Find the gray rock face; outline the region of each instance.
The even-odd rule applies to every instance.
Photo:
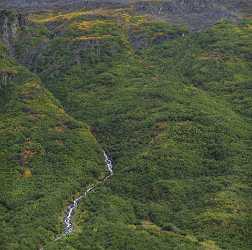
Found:
[[[15,8],[29,10],[37,10],[58,9],[69,9],[86,8],[107,7],[119,7],[127,5],[130,2],[127,0],[46,0],[42,1],[38,0],[3,0],[0,4],[0,8]]]
[[[135,4],[135,8],[137,12],[150,14],[156,16],[166,18],[172,22],[179,23],[183,23],[189,26],[193,30],[199,30],[212,25],[222,19],[229,19],[236,20],[238,17],[237,13],[239,12],[239,0],[226,2],[228,0],[173,0],[169,1],[139,1]]]
[[[248,0],[46,0],[42,1],[38,0],[2,0],[0,3],[0,8],[9,8],[22,9],[26,11],[33,11],[53,9],[62,10],[70,10],[82,8],[92,8],[105,7],[112,8],[130,6],[137,12],[144,14],[149,14],[159,18],[166,19],[174,23],[182,24],[181,23],[188,25],[191,30],[200,30],[210,26],[222,19],[238,20],[240,10],[246,10],[246,14],[250,14],[252,9],[252,1]]]
[[[5,71],[4,73],[4,71],[0,71],[0,89],[3,88],[5,88],[12,79],[14,78],[15,74],[15,73]]]
[[[26,21],[24,17],[20,14],[17,14],[17,13],[13,11],[9,11],[3,10],[4,11],[0,11],[0,39],[7,47],[12,54],[13,51],[12,44],[17,35],[18,29],[23,27],[26,25]]]
[[[65,8],[73,6],[74,7],[95,7],[101,5],[105,6],[128,5],[136,4],[139,8],[147,8],[151,6],[153,8],[163,6],[161,7],[165,9],[174,12],[178,12],[182,13],[189,12],[196,12],[204,10],[208,8],[213,8],[224,5],[227,6],[238,6],[249,0],[157,0],[96,0],[46,0],[42,1],[38,0],[1,0],[0,7],[5,8],[41,9],[46,8],[61,7],[65,7]]]
[[[10,41],[15,37],[17,32],[18,22],[16,15],[10,12],[4,11],[3,10],[0,14],[0,32],[2,41],[9,47],[10,45]]]

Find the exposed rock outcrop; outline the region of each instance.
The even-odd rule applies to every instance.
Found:
[[[193,30],[199,30],[212,25],[222,19],[227,19],[236,20],[241,12],[246,15],[252,14],[252,4],[247,0],[46,0],[42,1],[36,0],[2,0],[0,4],[0,8],[19,9],[27,11],[37,11],[53,9],[62,10],[71,10],[83,8],[94,8],[105,7],[109,8],[128,7],[132,7],[135,11],[146,14],[150,14],[158,17],[167,19],[172,22],[177,23],[183,23],[188,25]]]
[[[126,6],[131,1],[127,0],[46,0],[42,1],[38,0],[3,0],[0,4],[0,8],[6,8],[25,9],[26,11],[37,10],[42,10],[55,9],[59,10],[60,9],[67,9],[69,10],[81,8],[90,8],[109,7],[109,8],[113,7],[117,7]]]
[[[136,11],[142,13],[149,14],[160,17],[165,18],[172,22],[179,23],[183,23],[189,26],[193,30],[199,30],[206,27],[210,26],[222,19],[229,19],[233,20],[237,19],[237,14],[239,10],[237,3],[239,2],[239,0],[235,1],[231,4],[227,4],[227,0],[183,0],[161,1],[137,1],[134,6]]]
[[[14,11],[3,10],[1,11],[0,12],[0,39],[6,46],[9,50],[10,54],[14,54],[13,47],[13,43],[16,38],[18,30],[24,28],[27,22],[24,16],[20,14],[18,14]]]
[[[8,85],[9,81],[11,81],[15,76],[17,72],[16,72],[13,70],[6,70],[2,69],[2,71],[0,68],[0,89],[3,88]]]

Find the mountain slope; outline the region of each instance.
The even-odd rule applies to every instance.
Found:
[[[3,155],[5,170],[12,163],[17,174],[4,179],[7,186],[1,193],[3,197],[3,217],[10,212],[5,222],[10,233],[1,232],[2,245],[6,248],[20,249],[35,249],[41,242],[45,249],[137,249],[229,249],[251,249],[251,185],[252,139],[251,56],[252,51],[251,20],[245,19],[238,23],[223,21],[203,32],[191,33],[186,29],[146,15],[140,15],[129,9],[107,9],[83,10],[76,12],[52,12],[31,14],[25,28],[19,30],[11,45],[16,59],[30,69],[33,73],[11,61],[2,49],[1,65],[3,86],[1,118]],[[56,242],[52,239],[59,233],[66,201],[90,182],[103,176],[103,165],[99,146],[84,124],[87,123],[100,144],[110,152],[114,162],[114,176],[104,186],[100,186],[80,204],[75,217],[75,232],[71,235]],[[17,146],[14,139],[6,132],[11,124],[23,128],[21,145]],[[8,186],[19,175],[19,169],[25,184],[29,186],[33,180],[29,195],[19,186],[13,189]],[[37,199],[33,195],[41,192],[41,181],[45,182],[41,207],[28,209],[29,202]],[[21,158],[21,169],[18,156],[10,162],[6,152],[15,152],[19,155],[28,151],[29,155]],[[42,221],[44,204],[50,212],[49,220]],[[25,222],[36,216],[39,218],[26,226]],[[8,200],[19,203],[16,208],[9,205]],[[50,179],[52,170],[57,178],[54,182]],[[19,207],[26,203],[25,212]],[[21,192],[18,200],[15,191]],[[35,230],[33,225],[43,225]],[[42,180],[36,179],[36,171]],[[24,217],[20,216],[22,212],[29,215]],[[8,235],[16,237],[10,241]],[[17,139],[18,131],[12,136]],[[56,192],[50,192],[52,185]],[[22,242],[18,244],[21,234]],[[43,86],[38,77],[42,78]]]
[[[252,6],[250,2],[246,0],[192,0],[188,1],[174,0],[84,0],[61,0],[47,1],[30,0],[26,1],[14,0],[9,0],[0,2],[0,8],[18,8],[30,12],[46,10],[78,10],[84,8],[90,9],[107,8],[127,8],[135,11],[141,14],[147,14],[155,17],[159,19],[164,19],[176,24],[185,24],[193,30],[200,30],[209,27],[222,19],[226,19],[236,21],[242,16],[247,15],[251,15],[252,11]]]
[[[27,58],[33,57],[32,64],[25,59],[25,54],[17,43],[17,49],[21,60],[26,61],[30,68],[40,76],[47,87],[62,103],[65,109],[77,119],[87,121],[99,141],[111,152],[115,167],[115,175],[108,187],[102,187],[83,204],[78,215],[78,233],[65,241],[48,244],[52,249],[70,245],[75,249],[177,249],[250,249],[251,215],[251,112],[252,102],[250,93],[251,87],[251,21],[245,19],[241,24],[220,23],[206,32],[190,34],[183,28],[173,26],[161,21],[154,21],[148,17],[131,15],[125,10],[99,10],[60,14],[51,14],[35,15],[31,17],[33,31],[47,29],[38,41],[39,52],[24,32],[21,36],[21,44],[30,45],[25,51],[31,51]],[[82,213],[87,207],[89,212]]]
[[[53,240],[56,234],[62,233],[62,223],[65,207],[75,194],[97,179],[105,175],[102,150],[85,125],[75,120],[70,116],[66,114],[59,102],[42,86],[38,77],[16,63],[6,55],[6,50],[1,46],[0,60],[1,70],[0,98],[1,102],[0,115],[0,144],[1,152],[0,157],[1,179],[0,196],[0,216],[1,220],[0,239],[1,249],[35,249],[46,241]],[[2,76],[8,72],[8,77]]]

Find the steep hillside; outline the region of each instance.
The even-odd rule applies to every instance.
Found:
[[[186,24],[193,30],[200,30],[211,26],[220,20],[225,19],[236,21],[240,18],[241,15],[252,15],[252,6],[250,1],[244,0],[182,0],[184,1],[178,0],[55,0],[51,1],[47,0],[43,1],[33,0],[11,0],[5,1],[3,0],[0,4],[0,8],[17,8],[27,12],[51,10],[78,10],[82,8],[94,9],[101,8],[128,8],[142,14],[147,14],[159,18],[164,19],[176,24]]]
[[[63,229],[62,222],[65,208],[68,202],[82,189],[105,175],[102,150],[85,124],[78,122],[66,113],[58,101],[42,85],[38,77],[30,72],[25,68],[15,63],[6,53],[6,49],[0,43],[0,173],[0,218],[1,222],[0,235],[0,249],[36,249],[45,242],[53,240],[56,234],[60,234]]]
[[[67,246],[76,249],[242,249],[251,249],[251,132],[252,99],[251,94],[251,55],[252,51],[251,20],[244,20],[238,24],[233,24],[223,21],[204,33],[189,34],[183,27],[176,27],[163,21],[155,21],[147,16],[134,16],[126,10],[118,9],[35,15],[30,16],[31,26],[20,35],[16,47],[16,53],[20,61],[26,64],[43,79],[44,84],[62,103],[66,111],[80,121],[86,121],[101,144],[111,152],[115,167],[115,175],[108,186],[102,187],[82,204],[77,216],[78,231],[67,239],[49,243],[48,249],[60,249]]]
[[[178,19],[167,23],[167,17],[183,16],[183,22],[194,12],[198,23],[210,9],[214,13],[220,1],[198,1],[192,5],[187,1],[154,1],[157,7],[153,8],[153,1],[136,2],[135,8],[112,8],[86,9],[70,12],[46,12],[29,14],[24,26],[18,25],[15,35],[3,40],[19,64],[10,58],[5,47],[0,44],[0,117],[1,177],[0,216],[4,226],[0,230],[0,244],[3,249],[62,249],[111,250],[142,249],[173,250],[208,249],[251,250],[252,226],[251,168],[252,158],[252,32],[252,21],[248,18],[233,23],[223,20],[205,31],[193,33],[183,26],[174,26]],[[64,211],[68,203],[90,184],[103,178],[105,174],[101,148],[109,152],[113,160],[114,176],[82,201],[74,218],[75,222],[74,233],[55,241],[55,237],[62,232]],[[221,10],[235,17],[236,1],[221,1]],[[7,21],[7,34],[13,34],[11,22]],[[216,18],[206,25],[214,23],[223,16],[218,14]],[[175,8],[163,12],[163,5]]]
[[[41,11],[54,9],[55,10],[64,10],[84,8],[111,7],[120,7],[128,5],[130,1],[128,0],[46,0],[42,1],[38,0],[2,0],[0,4],[0,8],[7,8],[18,9],[28,11],[32,11],[37,10]]]

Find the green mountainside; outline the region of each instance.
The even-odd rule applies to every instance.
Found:
[[[1,150],[0,157],[1,184],[0,191],[0,216],[1,220],[0,237],[1,249],[33,249],[41,243],[51,238],[61,230],[61,222],[63,218],[63,209],[76,193],[81,191],[84,187],[96,179],[101,178],[105,175],[102,151],[86,125],[74,119],[66,113],[59,103],[42,85],[38,77],[6,57],[2,49],[0,62],[1,71],[6,70],[14,72],[14,79],[9,79],[6,85],[2,86],[0,90],[1,101],[0,116],[0,146]]]
[[[144,250],[192,249],[213,250],[218,249],[249,250],[252,246],[252,187],[251,183],[252,143],[252,22],[248,17],[235,23],[223,20],[207,30],[191,34],[184,26],[175,26],[165,21],[155,19],[148,15],[138,14],[130,9],[112,9],[83,10],[65,13],[61,12],[46,12],[29,14],[25,27],[20,28],[8,44],[15,59],[8,55],[6,46],[0,44],[0,152],[1,162],[0,217],[3,225],[0,229],[0,249],[29,249]],[[76,214],[74,232],[70,235],[54,242],[55,237],[62,233],[64,212],[68,204],[90,184],[102,179],[106,175],[102,153],[103,147],[113,158],[114,176],[103,185],[99,186],[81,202]]]

